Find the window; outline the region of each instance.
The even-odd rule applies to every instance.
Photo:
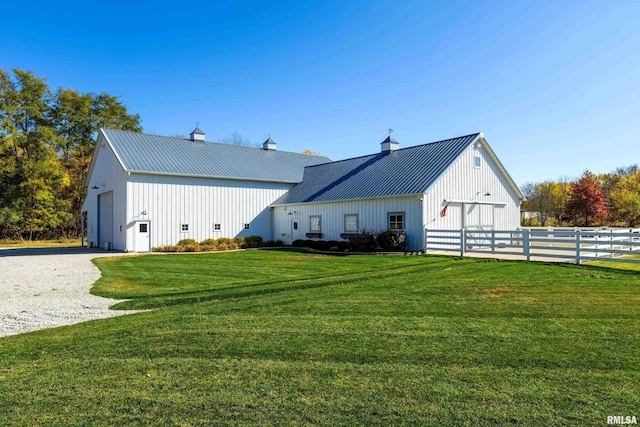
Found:
[[[393,212],[395,213],[390,213],[388,214],[388,218],[389,230],[404,230],[405,226],[404,221],[404,212]]]
[[[310,216],[310,228],[309,228],[311,232],[321,232],[321,216]]]
[[[148,224],[146,223],[143,223],[139,224],[139,232],[142,233],[147,233],[148,231]]]
[[[481,157],[479,156],[475,156],[474,159],[475,163],[475,167],[479,168],[481,165]]]
[[[188,232],[189,230],[189,225],[187,224],[182,224],[181,227],[181,232]]]
[[[250,223],[245,223],[244,225],[244,229],[247,230],[251,229],[250,228]]]
[[[293,223],[293,228],[294,230],[298,230],[298,223],[299,222],[295,221]]]
[[[357,233],[359,229],[359,218],[358,214],[348,214],[344,215],[344,231],[347,233]]]
[[[215,224],[214,225],[214,231],[220,231],[221,229],[221,224],[217,223]]]

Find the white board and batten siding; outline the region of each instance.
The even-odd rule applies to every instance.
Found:
[[[342,241],[341,233],[345,233],[345,215],[358,214],[358,228],[379,231],[387,230],[389,226],[389,213],[404,213],[405,229],[409,237],[408,244],[410,250],[420,250],[422,246],[423,227],[420,195],[407,195],[409,196],[379,198],[375,199],[361,199],[345,201],[283,205],[273,207],[273,221],[274,239],[280,239],[289,244],[298,239],[307,240],[306,234],[311,232],[311,217],[320,215],[321,219],[321,239],[326,241],[333,240]],[[293,222],[298,222],[298,230],[294,229]]]
[[[126,214],[126,195],[125,197],[127,175],[108,143],[101,136],[97,142],[96,157],[90,181],[87,183],[88,193],[82,211],[87,213],[87,241],[93,246],[103,248],[106,242],[112,249],[125,250]]]
[[[157,246],[172,245],[180,240],[188,238],[198,241],[211,238],[259,235],[265,240],[272,239],[270,205],[290,189],[293,184],[206,178],[168,176],[131,173],[127,187],[129,197],[127,208],[127,232],[128,250],[140,251],[140,247],[134,243],[140,232],[139,222],[148,223],[147,231],[150,249]],[[249,224],[249,229],[245,229],[245,224]],[[218,223],[221,229],[215,228]]]
[[[504,230],[513,230],[518,228],[520,224],[520,198],[485,148],[481,145],[480,147],[470,146],[425,193],[424,202],[424,219],[425,227],[429,229],[457,229],[466,228]],[[441,217],[440,213],[447,203],[446,201],[453,201],[448,205],[445,217]],[[480,157],[480,165],[476,166],[475,156]]]

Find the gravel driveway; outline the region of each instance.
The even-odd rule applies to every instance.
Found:
[[[90,295],[89,291],[92,285],[100,276],[99,270],[90,260],[97,257],[127,255],[123,253],[116,253],[77,247],[69,248],[0,248],[0,336],[12,335],[47,328],[78,323],[89,320],[116,316],[131,313],[132,311],[114,311],[107,309],[119,301]]]

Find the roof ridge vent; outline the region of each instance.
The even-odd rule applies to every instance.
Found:
[[[205,141],[205,133],[198,127],[196,127],[190,134],[190,140],[193,141]]]

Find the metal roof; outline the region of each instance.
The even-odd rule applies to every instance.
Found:
[[[101,132],[113,149],[126,171],[157,174],[210,177],[245,180],[275,182],[298,183],[302,181],[304,167],[332,161],[327,157],[241,146],[201,141],[192,141],[188,139],[144,134],[137,132],[101,129]]]
[[[470,135],[396,150],[387,154],[379,153],[305,168],[303,181],[294,187],[273,204],[281,204],[336,201],[343,200],[395,196],[424,193],[481,134],[477,133]]]

